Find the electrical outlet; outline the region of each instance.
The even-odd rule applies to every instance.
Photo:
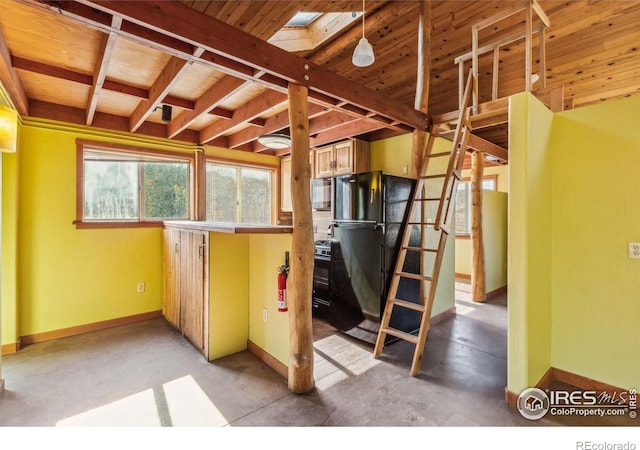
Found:
[[[630,242],[628,247],[629,257],[630,258],[640,259],[640,243],[638,242]]]
[[[140,282],[138,283],[137,284],[137,292],[140,293],[145,291],[145,284],[144,282]]]
[[[268,311],[265,307],[263,310],[263,315],[262,313],[263,319],[263,321],[266,323],[268,319]]]

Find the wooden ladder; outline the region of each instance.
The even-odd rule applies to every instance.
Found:
[[[415,377],[419,371],[427,335],[433,302],[435,297],[439,274],[447,238],[450,232],[451,219],[458,182],[460,178],[469,136],[471,132],[470,117],[470,107],[473,85],[473,74],[469,73],[459,111],[459,115],[451,149],[450,151],[434,153],[433,148],[435,138],[432,134],[428,140],[420,173],[411,202],[395,267],[373,354],[376,359],[382,352],[387,334],[415,344],[415,349],[410,374]],[[404,308],[418,312],[420,316],[419,327],[417,335],[389,326],[394,307]],[[417,302],[407,299],[397,298],[400,284],[414,281],[406,280],[418,280],[420,287]],[[405,265],[408,252],[419,259],[419,273],[406,272]]]

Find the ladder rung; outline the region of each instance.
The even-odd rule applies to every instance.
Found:
[[[406,246],[401,248],[404,249],[402,250],[421,252],[432,252],[437,253],[439,249],[425,248],[410,246]]]
[[[432,278],[424,275],[414,273],[404,272],[396,272],[396,275],[406,278],[428,281],[432,281]]]
[[[420,177],[423,179],[433,179],[442,178],[446,177],[446,173],[441,174],[431,175],[425,176]]]
[[[385,333],[399,338],[405,340],[414,344],[418,344],[418,337],[412,334],[393,328],[386,327],[379,330]]]
[[[407,222],[407,225],[422,225],[431,226],[435,226],[435,222]]]
[[[414,310],[420,312],[424,312],[425,310],[425,306],[421,304],[415,303],[400,299],[395,298],[391,299],[391,300],[394,305],[400,306],[405,308]]]
[[[435,153],[427,155],[428,158],[441,157],[446,156],[450,156],[452,152],[448,151],[446,152]]]
[[[408,246],[406,246],[401,248],[404,250],[410,251],[429,252],[433,252],[437,253],[439,249],[424,248]]]
[[[461,180],[462,177],[460,172],[456,170],[452,170],[452,174],[456,179]]]
[[[426,202],[429,201],[439,201],[442,199],[439,197],[430,197],[428,198],[416,198],[413,200],[418,201]],[[448,197],[447,196],[445,200],[447,200],[450,198]]]

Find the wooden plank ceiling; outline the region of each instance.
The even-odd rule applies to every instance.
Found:
[[[377,61],[370,67],[360,68],[351,65],[352,50],[361,36],[361,1],[128,1],[79,0],[75,1],[3,0],[0,12],[0,80],[21,114],[254,152],[273,152],[259,145],[256,137],[269,132],[288,132],[286,86],[290,80],[310,86],[310,125],[312,147],[354,136],[370,141],[428,127],[430,118],[458,109],[458,69],[454,59],[471,51],[471,26],[515,4],[511,1],[432,1],[430,88],[428,115],[414,110],[417,55],[417,1],[366,1],[365,32],[374,49]],[[577,107],[640,93],[640,1],[573,1],[539,0],[552,25],[546,31],[546,70],[544,76],[548,88],[564,86],[565,102]],[[520,40],[500,47],[498,97],[505,97],[524,90],[524,42]],[[520,32],[524,26],[524,15],[515,15],[481,31],[480,45]],[[479,103],[491,101],[491,55],[479,58]],[[285,28],[285,24],[299,11],[325,13],[323,21],[302,29]],[[506,149],[506,123],[499,121],[477,132],[479,136]],[[172,106],[171,122],[162,121],[162,105]],[[538,39],[534,39],[533,55],[538,55]],[[286,50],[265,42],[271,39]],[[534,72],[540,67],[534,57]]]

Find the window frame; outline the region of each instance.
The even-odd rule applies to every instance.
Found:
[[[498,190],[498,174],[492,174],[490,175],[484,175],[482,179],[483,181],[488,180],[493,180],[494,184],[493,192]],[[455,233],[455,239],[470,239],[471,234],[470,231],[466,233]],[[471,218],[471,206],[470,202],[471,192],[470,187],[469,189],[468,208],[469,218]],[[470,184],[471,179],[470,177],[466,177],[459,180],[462,183],[467,182]],[[454,228],[455,230],[455,223]]]
[[[189,163],[188,214],[188,220],[193,219],[196,207],[196,167],[194,154],[124,145],[119,144],[77,139],[76,144],[76,219],[72,223],[79,229],[106,228],[127,228],[164,227],[164,220],[121,219],[117,220],[85,220],[84,215],[85,186],[84,173],[84,159],[85,151],[95,150],[108,152],[116,154],[130,155],[140,157],[147,157],[185,162]],[[138,212],[145,210],[141,204],[144,193],[144,186],[139,186],[140,192],[138,204]]]
[[[274,164],[246,161],[230,158],[226,158],[211,156],[205,156],[205,160],[202,166],[202,171],[201,175],[202,179],[202,220],[206,220],[207,216],[206,206],[207,202],[206,195],[206,169],[208,163],[212,163],[238,167],[265,169],[271,172],[270,180],[271,184],[270,194],[271,198],[271,223],[267,225],[273,225],[279,222],[278,212],[280,205],[280,165]]]

